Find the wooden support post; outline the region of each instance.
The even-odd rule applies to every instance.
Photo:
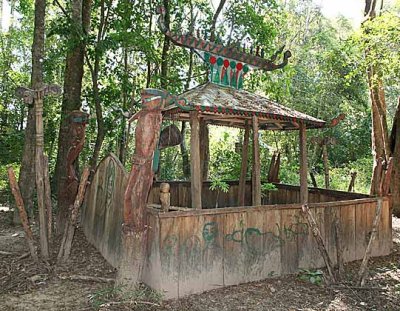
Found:
[[[249,139],[250,131],[250,127],[248,123],[248,121],[246,121],[245,126],[244,138],[243,142],[242,151],[242,156],[241,169],[239,182],[238,199],[238,206],[245,206],[245,196],[246,190],[245,192],[246,184],[246,179],[248,164]]]
[[[191,160],[191,192],[192,208],[197,209],[202,209],[202,200],[201,196],[202,184],[202,180],[200,154],[200,128],[199,115],[197,111],[191,111],[190,114],[191,138],[190,154]]]
[[[200,120],[200,157],[201,169],[202,181],[206,181],[208,179],[209,163],[209,132],[208,125],[205,120]]]
[[[308,195],[307,174],[307,170],[308,166],[307,161],[307,154],[306,133],[306,127],[304,123],[300,123],[299,131],[300,151],[300,203],[303,204],[307,204],[308,202]]]
[[[170,185],[167,183],[161,183],[160,186],[160,194],[161,210],[164,212],[168,212],[170,207]]]
[[[34,100],[36,129],[36,138],[35,161],[36,181],[37,197],[39,216],[39,222],[40,242],[41,254],[44,260],[49,260],[49,254],[47,234],[47,222],[45,202],[44,170],[44,165],[43,161],[44,153],[44,146],[43,123],[43,104],[44,90],[38,90],[35,94]]]
[[[252,180],[252,205],[254,206],[261,205],[261,182],[260,173],[261,167],[260,158],[259,135],[259,125],[258,118],[254,115],[252,121],[253,125],[253,157]]]
[[[25,232],[25,235],[31,255],[34,261],[38,261],[38,257],[34,245],[34,241],[32,231],[30,227],[27,215],[24,204],[16,178],[12,167],[8,167],[8,175],[11,189],[15,199],[17,208],[19,212],[19,216]]]

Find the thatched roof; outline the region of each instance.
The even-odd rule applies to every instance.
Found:
[[[184,120],[189,120],[189,109],[195,109],[201,113],[203,118],[211,124],[239,127],[244,127],[245,121],[252,118],[254,115],[259,117],[260,129],[279,130],[289,130],[298,129],[300,123],[304,123],[307,128],[322,128],[326,126],[326,122],[276,103],[263,96],[244,91],[218,85],[209,82],[198,86],[180,95],[180,97],[186,99],[188,107],[183,107],[176,104],[173,104],[165,108],[164,115],[173,119]]]

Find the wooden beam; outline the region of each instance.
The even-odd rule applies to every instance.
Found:
[[[259,127],[258,118],[255,116],[253,116],[253,158],[252,181],[252,205],[255,206],[261,205],[261,181],[260,174],[261,166],[260,159],[259,136]]]
[[[201,165],[200,156],[200,130],[199,113],[196,111],[191,111],[190,114],[191,138],[190,152],[191,164],[191,192],[192,208],[197,209],[201,209],[202,207],[201,197],[202,183]]]
[[[306,127],[304,123],[300,123],[299,130],[300,152],[300,203],[303,204],[307,204],[308,202],[308,194],[307,173],[308,168],[307,159],[307,155],[306,132]]]
[[[249,123],[250,122],[246,121],[245,128],[243,144],[242,149],[242,155],[241,170],[239,182],[238,199],[238,206],[244,206],[245,204],[245,193],[246,179],[248,163],[248,156],[249,142],[250,128]]]

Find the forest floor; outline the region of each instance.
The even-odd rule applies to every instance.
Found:
[[[368,280],[364,288],[357,288],[356,281],[360,262],[355,262],[345,265],[344,280],[340,285],[332,286],[311,284],[310,279],[305,280],[295,275],[228,287],[176,300],[162,301],[159,295],[145,288],[139,290],[131,297],[121,300],[113,286],[112,280],[115,276],[115,271],[86,240],[81,230],[78,230],[74,243],[70,262],[62,266],[35,264],[26,256],[27,248],[21,228],[10,225],[10,212],[0,211],[0,310],[127,310],[156,311],[161,310],[194,311],[275,310],[400,310],[400,219],[393,218],[393,252],[389,256],[370,259]],[[81,275],[100,278],[96,281],[76,280]]]

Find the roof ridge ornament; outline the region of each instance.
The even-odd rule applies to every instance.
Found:
[[[275,62],[279,54],[283,52],[284,46],[274,53],[270,60],[263,57],[263,50],[259,53],[259,47],[256,48],[256,55],[251,54],[234,47],[228,47],[221,44],[196,37],[190,34],[181,34],[170,31],[165,22],[166,9],[160,5],[157,9],[157,13],[159,13],[158,24],[161,31],[176,45],[197,50],[202,52],[204,61],[210,66],[210,81],[217,84],[228,86],[238,89],[242,89],[243,85],[243,78],[252,67],[266,71],[273,71],[284,67],[288,64],[288,60],[291,56],[291,52],[288,50],[284,52],[283,61],[277,64]]]

